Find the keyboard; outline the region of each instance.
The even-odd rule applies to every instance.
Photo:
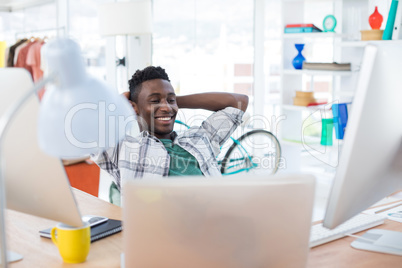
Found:
[[[388,218],[384,215],[370,214],[359,214],[335,228],[331,230],[326,228],[321,224],[317,224],[312,226],[310,236],[310,247],[314,247],[343,237],[347,235],[362,231],[376,226],[383,224],[385,219]]]

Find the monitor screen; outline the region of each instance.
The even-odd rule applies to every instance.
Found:
[[[383,198],[402,188],[402,163],[396,163],[398,154],[402,154],[402,102],[402,47],[400,42],[382,41],[377,41],[366,45],[350,117],[347,125],[339,164],[330,196],[323,225],[328,228],[333,228],[368,208]]]
[[[79,226],[83,223],[66,175],[61,160],[47,155],[40,150],[37,139],[37,119],[39,108],[39,102],[36,96],[32,95],[28,101],[18,110],[17,114],[13,117],[3,140],[4,146],[2,150],[5,169],[3,171],[6,188],[6,204],[8,208],[33,215],[59,221],[74,226]],[[4,115],[6,109],[17,102],[33,85],[31,76],[25,69],[15,68],[5,68],[0,71],[0,116]]]
[[[65,223],[74,226],[82,226],[81,216],[60,159],[48,156],[39,149],[37,138],[37,119],[39,108],[39,102],[36,96],[32,95],[20,108],[12,118],[2,140],[1,157],[2,173],[5,186],[5,199],[2,194],[0,210],[4,207],[4,200],[7,208],[37,216]],[[4,115],[9,108],[20,100],[33,86],[31,75],[23,68],[0,68],[0,118],[4,119]],[[0,211],[0,249],[4,258],[6,244],[3,224],[2,211]]]

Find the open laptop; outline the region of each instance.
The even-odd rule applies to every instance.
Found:
[[[171,268],[183,267],[200,268],[229,268],[302,267],[306,266],[309,247],[309,237],[311,225],[315,181],[313,177],[308,175],[293,175],[272,177],[241,174],[222,178],[184,177],[180,179],[136,180],[125,182],[123,187],[124,267]]]

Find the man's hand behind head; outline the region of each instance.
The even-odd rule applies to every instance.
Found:
[[[128,99],[130,101],[131,101],[130,98],[130,92],[128,91],[121,94]]]
[[[121,94],[121,95],[125,97],[126,99],[127,97],[127,99],[133,108],[135,112],[134,106],[134,102],[130,100],[130,92],[128,91]]]

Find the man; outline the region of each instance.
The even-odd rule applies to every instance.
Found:
[[[113,176],[118,190],[120,190],[122,179],[132,179],[136,178],[187,175],[221,176],[216,159],[222,145],[230,136],[239,124],[248,104],[248,99],[246,95],[227,93],[205,93],[182,96],[176,96],[168,76],[163,68],[151,66],[141,70],[137,70],[129,81],[129,91],[124,95],[130,99],[136,115],[141,132],[138,137],[126,136],[117,148],[112,148],[92,158],[99,166]],[[205,109],[215,112],[203,122],[200,127],[193,127],[178,136],[173,130],[175,119],[179,108]]]

